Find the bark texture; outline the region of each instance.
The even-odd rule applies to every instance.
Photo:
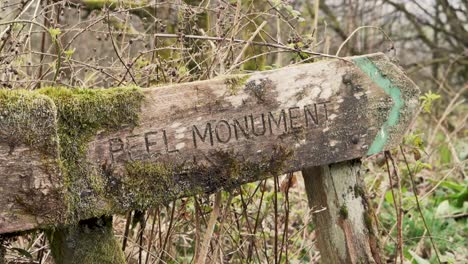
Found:
[[[80,264],[84,263],[91,264],[126,264],[125,257],[121,248],[114,236],[112,229],[112,217],[106,216],[80,221],[78,225],[61,227],[49,232],[48,236],[51,246],[52,254],[56,264]]]
[[[343,162],[321,167],[313,167],[303,170],[303,174],[310,207],[319,212],[313,213],[313,218],[317,231],[318,245],[321,256],[321,263],[381,263],[378,241],[375,235],[376,231],[373,213],[369,207],[361,177],[361,164],[359,160]]]

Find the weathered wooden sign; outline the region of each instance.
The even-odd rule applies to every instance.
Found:
[[[393,147],[399,143],[417,105],[419,90],[403,72],[381,53],[365,56],[325,61],[247,75],[228,76],[212,80],[145,89],[127,88],[85,90],[81,89],[48,88],[33,92],[17,91],[0,91],[0,229],[0,233],[24,230],[52,223],[74,221],[104,214],[123,212],[130,208],[145,208],[151,205],[168,202],[179,197],[214,191],[220,188],[234,188],[244,183],[307,167],[328,164],[374,154]]]

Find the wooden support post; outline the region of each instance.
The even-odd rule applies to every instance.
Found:
[[[104,216],[99,218],[94,218],[80,221],[77,225],[61,227],[49,232],[48,236],[51,247],[53,257],[56,264],[79,264],[83,263],[94,264],[124,264],[126,263],[124,254],[119,244],[115,238],[112,229],[112,216]]]
[[[318,241],[318,246],[321,256],[321,263],[381,263],[380,255],[375,225],[374,216],[368,205],[361,175],[361,163],[358,159],[319,167],[311,167],[302,171],[307,195],[310,207],[317,211],[313,215]]]

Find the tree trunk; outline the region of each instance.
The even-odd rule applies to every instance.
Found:
[[[368,203],[361,175],[361,164],[358,160],[333,164],[326,166],[306,168],[302,171],[310,208],[316,211],[313,215],[318,241],[318,246],[321,256],[321,263],[381,263],[378,241],[376,235],[374,216]]]
[[[53,256],[56,264],[79,264],[83,263],[92,264],[126,264],[125,257],[122,250],[114,236],[112,229],[112,216],[103,216],[103,217],[80,221],[78,225],[61,227],[49,232],[48,236]]]

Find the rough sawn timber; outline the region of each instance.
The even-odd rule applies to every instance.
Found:
[[[227,76],[211,80],[144,89],[141,110],[138,125],[123,124],[115,129],[103,129],[90,138],[85,147],[85,157],[79,160],[78,167],[87,167],[87,175],[69,180],[67,171],[46,170],[35,152],[36,145],[27,141],[21,141],[12,148],[8,137],[0,137],[0,182],[39,181],[43,179],[57,179],[52,192],[42,186],[0,185],[5,196],[0,197],[0,233],[11,232],[62,221],[75,222],[82,219],[140,208],[203,192],[210,193],[222,188],[229,188],[277,174],[366,156],[394,147],[400,142],[416,108],[419,89],[384,54],[373,54],[368,56],[346,58],[342,60],[329,60],[248,75]],[[49,200],[65,201],[65,205],[42,203],[40,208],[14,200],[17,193],[32,193],[38,190],[57,195]],[[44,221],[37,209],[56,212]],[[18,157],[19,151],[29,154],[30,160]],[[56,156],[46,154],[45,160],[54,160]],[[67,123],[58,119],[58,126],[63,127]],[[76,189],[69,186],[88,186],[84,189]],[[2,164],[14,164],[8,168]],[[63,182],[68,188],[60,188]]]

